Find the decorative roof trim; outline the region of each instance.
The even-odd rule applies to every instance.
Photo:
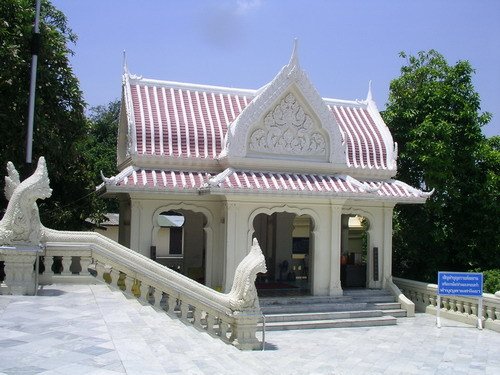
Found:
[[[130,75],[127,71],[127,73],[123,75],[123,97],[125,101],[125,105],[127,122],[127,156],[137,153],[137,146],[136,133],[135,131],[136,125],[134,117],[134,108],[132,100],[132,95],[130,87]]]
[[[232,168],[227,168],[222,172],[215,176],[209,179],[207,183],[202,186],[202,188],[216,187],[217,186],[226,178],[234,173],[236,171]]]
[[[250,95],[255,96],[258,90],[250,89],[234,88],[221,86],[209,85],[198,84],[173,81],[168,81],[145,78],[138,76],[133,76],[135,77],[130,77],[130,81],[133,81],[132,84],[143,85],[148,85],[178,89],[198,91],[203,91],[219,93],[230,94]]]
[[[371,187],[369,184],[361,182],[358,180],[348,175],[337,175],[337,177],[342,179],[351,184],[359,188],[361,191],[369,193],[373,193],[377,192],[380,188],[381,184],[377,187]]]
[[[430,197],[435,191],[435,189],[433,189],[429,192],[424,192],[413,187],[409,185],[402,181],[398,180],[391,179],[389,181],[400,187],[404,189],[406,189],[414,194],[420,196],[418,197],[426,198]]]
[[[397,145],[394,141],[391,133],[381,116],[377,106],[373,98],[372,91],[372,81],[369,81],[367,97],[365,101],[368,110],[376,124],[379,129],[385,144],[386,150],[386,161],[387,169],[393,171],[395,176],[397,168]]]

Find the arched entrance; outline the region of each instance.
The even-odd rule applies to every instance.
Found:
[[[349,214],[343,214],[341,218],[341,282],[342,288],[351,288],[358,287],[365,288],[367,285],[367,270],[369,239],[369,222],[367,218],[361,215]]]
[[[254,236],[258,240],[266,260],[268,272],[264,275],[259,275],[256,284],[260,296],[289,295],[306,295],[311,293],[313,242],[313,221],[310,216],[286,212],[275,212],[271,214],[261,213],[255,216],[253,222]]]
[[[206,277],[206,250],[207,238],[206,233],[207,219],[203,213],[184,209],[171,209],[169,210],[160,210],[154,217],[154,227],[152,239],[151,254],[151,258],[164,265],[179,272],[205,285]]]

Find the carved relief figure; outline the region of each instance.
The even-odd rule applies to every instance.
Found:
[[[38,208],[36,204],[36,199],[44,199],[51,196],[52,190],[49,186],[49,179],[44,157],[40,157],[36,171],[28,178],[20,183],[19,174],[11,161],[7,165],[7,171],[8,175],[5,178],[5,194],[9,202],[4,216],[0,222],[0,244],[4,245],[15,244],[26,244],[37,245],[41,242],[43,235],[43,227],[40,222]]]
[[[318,130],[312,119],[304,110],[300,105],[293,94],[289,93],[276,107],[265,116],[264,121],[264,126],[253,131],[250,135],[249,146],[252,151],[281,154],[308,155],[326,155],[326,142],[324,137]]]

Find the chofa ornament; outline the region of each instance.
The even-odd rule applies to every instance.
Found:
[[[51,197],[52,191],[49,185],[49,179],[45,159],[40,156],[35,172],[28,178],[21,182],[17,171],[12,162],[8,162],[7,169],[8,174],[5,178],[5,195],[9,202],[5,213],[0,223],[0,245],[38,245],[43,241],[44,233],[44,228],[41,224],[36,200]]]

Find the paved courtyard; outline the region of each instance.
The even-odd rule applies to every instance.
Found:
[[[366,328],[327,329],[321,330],[270,332],[266,335],[267,351],[242,352],[195,330],[174,319],[134,300],[128,300],[121,292],[111,291],[106,285],[54,285],[42,289],[37,297],[0,296],[0,374],[242,374],[487,374],[500,375],[500,334],[486,330],[482,331],[453,321],[443,320],[443,328],[436,329],[432,315],[419,314],[414,318],[400,319],[397,326]]]

